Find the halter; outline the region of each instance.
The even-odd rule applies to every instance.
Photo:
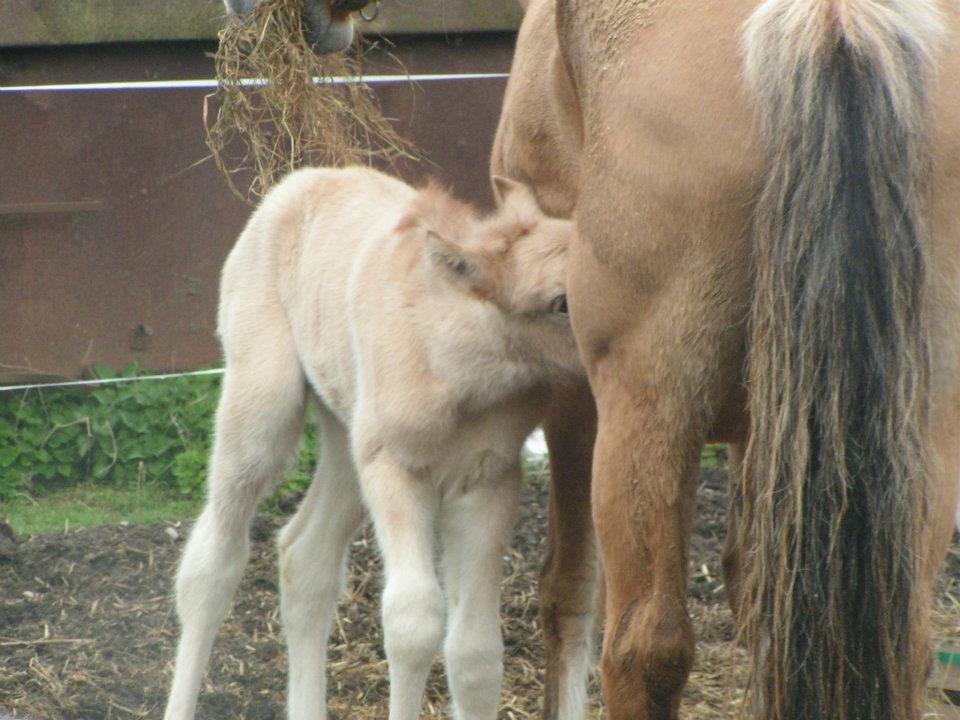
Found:
[[[372,14],[368,16],[364,12],[364,8],[370,4],[370,0],[330,0],[330,5],[333,9],[342,10],[350,12],[357,11],[362,18],[367,22],[371,22],[377,18],[380,8],[381,0],[376,0],[374,9]]]
[[[373,22],[378,16],[380,11],[381,5],[381,0],[375,0],[374,7],[372,13],[368,16],[364,11],[364,7],[361,7],[358,11],[358,13],[362,19],[366,22]]]
[[[369,4],[370,0],[330,0],[330,6],[335,9],[340,10],[345,10],[350,12],[360,10],[368,4]]]

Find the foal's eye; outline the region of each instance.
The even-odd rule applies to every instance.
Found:
[[[550,312],[558,314],[565,315],[569,315],[566,295],[559,295],[552,300],[550,306]]]

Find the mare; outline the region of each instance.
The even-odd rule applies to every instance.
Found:
[[[571,318],[598,414],[590,488],[583,467],[591,459],[582,437],[557,456],[541,611],[548,656],[546,718],[582,718],[596,560],[589,539],[595,529],[605,584],[602,682],[610,720],[672,720],[694,658],[694,636],[685,601],[699,454],[705,441],[731,443],[731,509],[723,563],[728,594],[751,659],[745,716],[773,720],[918,720],[929,661],[928,617],[934,577],[952,531],[960,464],[960,116],[958,14],[955,4],[918,0],[530,0],[519,37],[492,160],[493,172],[531,184],[545,212],[577,220],[568,281]],[[552,452],[566,427],[590,427],[595,409],[585,402],[546,424]]]
[[[281,617],[289,650],[288,717],[292,720],[320,720],[326,717],[325,651],[336,605],[343,591],[347,553],[356,531],[369,514],[384,558],[383,625],[390,680],[390,720],[413,720],[419,716],[427,674],[442,643],[456,719],[495,720],[499,704],[503,649],[498,612],[503,553],[516,515],[521,474],[520,448],[542,417],[551,388],[583,375],[567,314],[564,284],[572,222],[544,217],[527,187],[506,178],[496,181],[498,209],[487,219],[433,186],[420,191],[375,170],[358,168],[306,169],[290,174],[263,199],[224,264],[218,325],[227,368],[218,407],[205,506],[187,541],[176,580],[176,602],[182,630],[165,720],[191,720],[216,631],[225,616],[249,556],[249,528],[260,499],[279,480],[301,436],[307,401],[315,399],[321,432],[318,468],[302,504],[278,536]],[[435,535],[440,538],[442,586],[434,567]]]

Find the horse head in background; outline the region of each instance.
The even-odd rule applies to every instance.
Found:
[[[305,0],[303,10],[303,21],[305,37],[316,52],[320,54],[340,52],[347,49],[353,41],[354,31],[352,12],[361,10],[373,0]],[[252,11],[261,0],[224,0],[227,12],[232,15],[241,15]]]

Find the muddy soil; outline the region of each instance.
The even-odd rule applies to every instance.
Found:
[[[43,720],[161,718],[178,628],[171,600],[171,580],[188,528],[184,523],[131,527],[98,527],[11,541],[0,535],[0,713]],[[282,720],[285,662],[279,616],[273,536],[284,519],[264,516],[255,522],[252,560],[236,598],[234,609],[220,632],[201,694],[198,720]],[[739,710],[745,654],[733,642],[734,628],[726,605],[718,557],[724,534],[725,480],[723,470],[707,470],[703,477],[691,554],[690,609],[698,635],[697,662],[685,696],[683,715],[695,718],[734,718]],[[338,718],[386,718],[388,685],[378,615],[381,566],[369,531],[354,543],[348,595],[342,603],[330,645],[330,708]],[[507,657],[501,718],[536,717],[542,694],[542,649],[537,617],[536,579],[545,533],[546,482],[542,477],[530,479],[524,491],[521,516],[505,566],[503,625]],[[941,638],[960,637],[960,551],[953,546],[941,580],[935,623]],[[431,676],[424,714],[428,717],[449,717],[444,679],[438,662]],[[602,714],[596,682],[591,683],[592,717]]]

